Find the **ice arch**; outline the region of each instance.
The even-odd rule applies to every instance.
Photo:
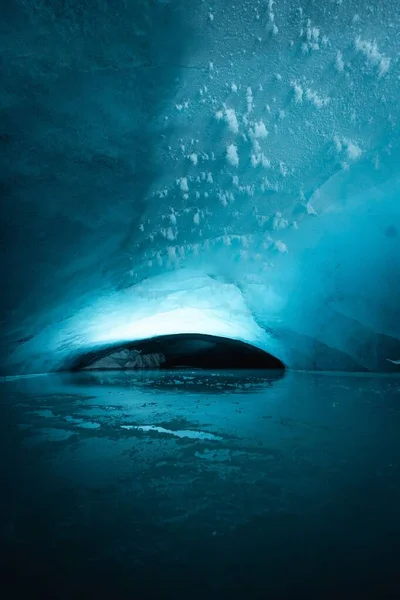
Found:
[[[388,0],[377,3],[298,0],[187,2],[183,0],[64,2],[18,0],[2,3],[2,75],[6,83],[1,92],[1,234],[3,259],[1,368],[3,373],[24,373],[51,370],[105,342],[115,343],[160,334],[193,332],[231,337],[265,349],[292,368],[398,371],[400,328],[398,300],[400,290],[399,127],[398,3]]]

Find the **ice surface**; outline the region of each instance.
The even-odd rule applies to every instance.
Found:
[[[41,372],[65,366],[79,354],[110,342],[122,342],[160,334],[194,332],[232,337],[264,348],[292,368],[399,371],[400,341],[400,228],[399,69],[398,56],[400,8],[391,0],[367,4],[361,0],[344,2],[217,0],[210,5],[201,1],[123,2],[117,12],[113,3],[64,2],[61,15],[55,3],[15,1],[2,8],[3,87],[0,96],[3,128],[0,133],[3,266],[1,368],[5,374]]]
[[[49,590],[45,596],[65,600],[73,598],[149,598],[170,600],[216,598],[224,600],[240,598],[383,598],[391,598],[398,587],[400,467],[399,406],[400,379],[397,375],[296,373],[291,371],[279,378],[272,372],[145,371],[113,374],[82,372],[0,381],[0,468],[2,488],[2,510],[0,514],[3,587],[16,590],[15,597],[43,597],[39,590]],[[93,420],[99,427],[94,429],[75,426]],[[53,416],[43,419],[35,411],[48,410]]]

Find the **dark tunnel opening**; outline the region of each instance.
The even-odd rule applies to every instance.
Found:
[[[77,357],[68,370],[125,370],[149,368],[174,369],[182,368],[209,369],[255,369],[284,370],[285,366],[278,358],[262,350],[244,342],[216,336],[190,333],[161,336],[137,342],[104,347]],[[132,356],[137,358],[132,361]]]

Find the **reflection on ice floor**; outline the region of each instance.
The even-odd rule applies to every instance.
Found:
[[[247,372],[163,371],[151,373],[77,373],[4,381],[0,384],[1,470],[2,489],[0,517],[6,576],[15,589],[58,598],[105,593],[117,598],[133,592],[141,598],[232,598],[285,597],[308,593],[309,597],[352,597],[359,592],[385,599],[395,592],[400,544],[400,378],[366,375]]]

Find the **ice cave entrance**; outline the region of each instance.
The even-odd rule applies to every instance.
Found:
[[[78,358],[73,365],[73,370],[126,370],[163,368],[167,369],[180,368],[219,369],[265,369],[284,370],[284,365],[279,359],[264,351],[244,342],[223,337],[203,334],[185,333],[160,336],[130,344],[107,346]]]

